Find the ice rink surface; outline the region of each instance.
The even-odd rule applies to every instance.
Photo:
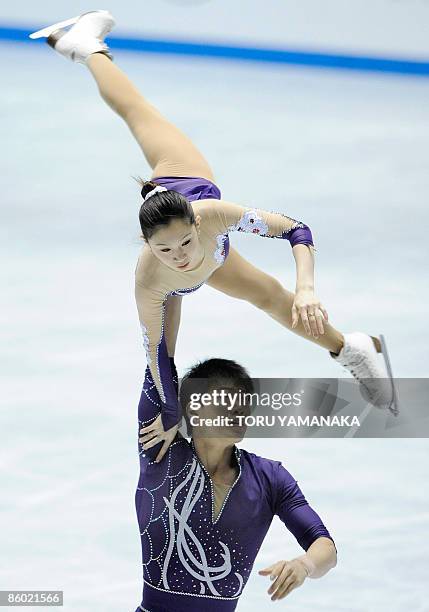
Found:
[[[138,475],[136,417],[145,359],[133,294],[133,273],[141,245],[138,222],[139,190],[131,175],[149,176],[149,168],[123,122],[100,99],[87,69],[65,61],[45,46],[1,45],[0,63],[2,72],[1,241],[1,359],[2,391],[0,463],[1,467],[1,540],[0,589],[64,589],[64,611],[133,612],[141,599],[142,577],[139,533],[133,505]],[[429,79],[304,69],[285,66],[119,53],[114,58],[152,103],[194,140],[209,160],[225,199],[285,213],[310,225],[316,242],[316,292],[329,312],[331,322],[343,332],[359,330],[386,336],[396,377],[428,376],[427,276]],[[241,446],[258,454],[283,461],[334,537],[338,550],[338,566],[321,580],[311,580],[274,605],[267,594],[270,579],[257,576],[258,569],[303,552],[290,533],[275,519],[237,609],[241,612],[284,609],[294,612],[427,612],[428,461],[427,439],[262,440],[248,439]],[[176,360],[180,375],[197,360],[213,356],[236,359],[256,377],[338,377],[344,373],[325,351],[293,334],[250,305],[204,287],[184,300]],[[289,242],[233,234],[230,241],[244,256],[294,290],[295,268]]]

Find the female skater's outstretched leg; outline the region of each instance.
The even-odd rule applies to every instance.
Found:
[[[301,336],[316,343],[320,346],[334,353],[339,353],[343,345],[343,335],[327,322],[323,320],[324,334],[317,337],[307,333],[300,317],[297,327],[292,328],[292,307],[294,299],[294,294],[284,288],[278,280],[254,266],[239,254],[234,248],[230,247],[229,254],[223,266],[217,269],[207,281],[208,285],[230,296],[248,301],[265,312],[284,326]]]
[[[369,341],[367,334],[349,334],[344,335],[323,319],[324,334],[313,333],[308,334],[300,316],[297,327],[292,328],[292,306],[294,302],[294,294],[284,288],[278,280],[254,266],[244,258],[234,249],[230,247],[228,256],[222,266],[216,270],[206,282],[210,286],[230,296],[248,301],[265,312],[288,329],[330,351],[335,360],[337,360],[359,381],[362,397],[376,406],[389,409],[396,417],[399,411],[393,382],[376,363],[375,355],[382,352],[382,346],[378,338],[371,337],[374,345],[368,354],[355,349],[350,343],[350,336],[362,335]],[[349,348],[348,356],[343,354]]]
[[[95,53],[90,56],[87,62],[88,67],[96,81],[101,95],[109,106],[124,119],[136,139],[153,171],[151,179],[161,176],[198,176],[214,181],[214,177],[209,165],[203,156],[189,138],[179,129],[171,123],[151,104],[142,96],[129,79],[104,53]]]

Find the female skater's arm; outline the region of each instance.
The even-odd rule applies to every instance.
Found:
[[[209,217],[214,225],[214,231],[225,234],[231,231],[240,231],[255,234],[264,237],[285,239],[289,241],[291,245],[296,264],[296,286],[294,303],[292,309],[292,328],[297,326],[300,313],[307,333],[324,333],[323,324],[319,316],[309,322],[307,312],[316,313],[319,308],[325,319],[328,320],[328,314],[314,294],[314,247],[311,229],[305,224],[279,212],[272,212],[257,208],[244,207],[238,204],[223,200],[208,203],[209,211]]]
[[[181,435],[174,427],[166,434],[161,432],[161,436],[159,436],[160,428],[162,431],[162,423],[160,423],[162,408],[162,403],[156,386],[153,380],[149,366],[146,366],[145,377],[138,408],[139,432],[139,442],[141,446],[141,452],[152,460],[160,461],[164,455],[174,438]],[[170,365],[173,377],[173,382],[178,395],[178,376],[173,356],[169,357]]]
[[[302,222],[294,219],[282,213],[265,211],[261,209],[245,207],[235,203],[220,200],[210,204],[211,209],[209,214],[217,227],[217,231],[224,233],[232,231],[240,231],[255,234],[262,237],[277,238],[288,240],[291,244],[296,264],[297,279],[296,283],[297,289],[314,287],[314,263],[313,252],[315,251],[310,228]]]
[[[213,219],[218,220],[220,226],[224,232],[235,231],[241,231],[256,234],[264,237],[285,239],[289,241],[292,247],[299,244],[306,245],[308,250],[311,252],[315,251],[311,232],[309,227],[302,222],[294,219],[282,213],[276,212],[272,212],[257,208],[245,207],[235,203],[223,200],[218,200],[210,204],[210,212]]]
[[[165,432],[178,424],[181,417],[181,413],[177,390],[173,380],[173,373],[167,347],[165,332],[165,323],[164,319],[166,303],[166,297],[147,287],[136,279],[135,288],[135,293],[144,346],[148,365],[153,382],[155,384],[160,402],[160,414],[163,428]]]
[[[314,258],[313,254],[306,245],[300,244],[295,244],[292,249],[296,265],[296,282],[294,302],[292,308],[292,328],[296,327],[298,323],[300,313],[307,333],[314,332],[322,334],[325,332],[320,318],[314,319],[309,324],[307,308],[309,312],[315,312],[318,307],[327,321],[328,321],[328,313],[314,294]]]

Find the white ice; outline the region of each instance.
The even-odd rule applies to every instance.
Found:
[[[138,477],[136,414],[145,361],[133,293],[134,266],[141,246],[137,214],[141,198],[131,175],[149,176],[149,168],[123,122],[101,101],[88,71],[57,56],[46,46],[1,45],[3,135],[0,242],[2,298],[1,319],[2,395],[0,459],[1,471],[0,589],[64,589],[64,611],[132,612],[141,600],[142,576],[139,533],[134,510],[134,492]],[[115,59],[152,103],[194,140],[209,160],[226,199],[286,213],[309,224],[316,243],[316,290],[336,328],[386,334],[396,377],[428,376],[427,276],[429,79],[313,70],[264,64],[115,53]],[[265,456],[283,461],[329,529],[338,547],[338,566],[321,580],[308,580],[275,607],[295,612],[422,612],[427,609],[428,443],[427,439],[247,440],[241,446]],[[180,374],[198,359],[215,356],[237,359],[255,376],[337,377],[343,373],[325,351],[282,328],[256,308],[205,287],[185,298],[176,359]],[[238,608],[241,612],[271,610],[267,578],[258,577],[257,569],[304,552],[277,518],[260,552]],[[234,234],[230,241],[244,256],[294,290],[295,270],[291,247],[283,241]]]

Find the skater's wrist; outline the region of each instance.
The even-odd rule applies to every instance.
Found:
[[[307,290],[305,291],[314,291],[314,283],[307,281],[300,281],[296,283],[296,288],[295,292]]]
[[[307,576],[305,577],[312,577],[314,574],[316,570],[316,566],[314,562],[305,554],[301,556],[296,558],[295,560],[298,561],[302,564],[306,571]]]

